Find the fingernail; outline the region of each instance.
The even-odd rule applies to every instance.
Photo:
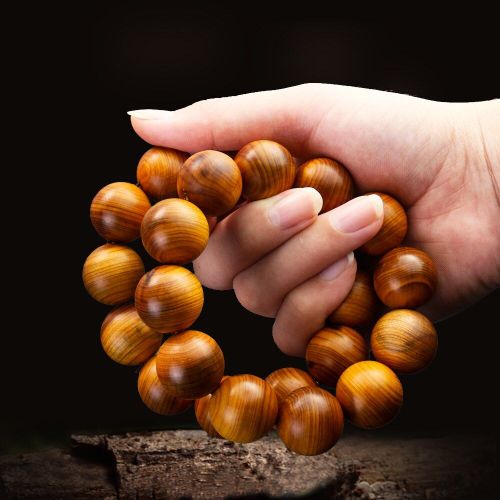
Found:
[[[377,195],[369,195],[356,198],[335,209],[329,214],[330,222],[335,229],[344,233],[353,233],[366,227],[377,221],[383,214],[383,203],[381,198]]]
[[[352,251],[347,256],[336,262],[327,268],[323,270],[320,274],[320,276],[323,280],[330,281],[335,279],[342,274],[347,267],[354,261],[354,255]]]
[[[313,188],[305,187],[307,188],[298,188],[291,190],[288,194],[277,201],[274,205],[270,207],[268,214],[270,220],[272,224],[282,229],[287,229],[313,217],[318,214],[322,207],[323,201],[321,195]]]
[[[143,109],[141,110],[136,110],[128,111],[127,114],[135,118],[143,120],[160,120],[170,117],[171,111],[151,109]]]

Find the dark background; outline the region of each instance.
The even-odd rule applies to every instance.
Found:
[[[137,161],[148,146],[134,135],[125,111],[140,108],[176,109],[200,99],[277,88],[311,81],[352,85],[406,93],[437,100],[464,101],[498,97],[499,84],[494,73],[493,34],[483,25],[488,13],[439,16],[434,12],[393,12],[391,18],[368,14],[351,17],[306,5],[299,11],[247,6],[242,14],[232,13],[223,5],[205,10],[124,2],[115,5],[102,2],[103,6],[52,12],[45,9],[24,32],[29,38],[28,50],[18,62],[35,104],[16,133],[23,140],[15,164],[28,191],[22,193],[21,201],[31,214],[27,244],[16,241],[12,259],[23,259],[21,266],[12,266],[13,301],[3,313],[16,319],[3,335],[1,426],[2,451],[24,450],[64,440],[71,431],[112,431],[194,425],[192,412],[173,418],[155,416],[144,407],[136,394],[136,370],[114,364],[100,349],[99,326],[108,309],[88,297],[81,282],[81,267],[87,254],[102,243],[89,222],[88,207],[95,192],[109,182],[120,180],[134,182]],[[469,429],[492,430],[496,417],[493,402],[497,325],[495,321],[499,292],[439,325],[440,349],[433,366],[419,375],[403,377],[406,401],[400,416],[385,432],[462,432]],[[303,363],[280,354],[271,339],[271,321],[253,316],[238,305],[232,293],[206,291],[206,306],[196,326],[217,338],[226,356],[228,373],[249,372],[264,376],[278,367]],[[25,218],[14,219],[21,234],[26,232]]]

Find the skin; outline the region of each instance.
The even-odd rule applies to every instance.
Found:
[[[407,209],[410,230],[404,244],[424,249],[434,259],[440,275],[436,295],[422,310],[436,320],[455,313],[500,286],[500,100],[474,103],[441,103],[393,93],[325,84],[306,84],[285,89],[203,101],[174,112],[147,111],[136,113],[143,118],[132,118],[133,129],[149,143],[192,152],[208,149],[236,150],[252,140],[267,138],[282,143],[299,159],[321,156],[333,157],[347,166],[361,192],[380,191],[395,195]],[[204,285],[218,289],[233,288],[243,307],[256,313],[276,317],[272,333],[279,348],[287,354],[302,356],[310,336],[321,327],[327,315],[341,303],[352,286],[357,264],[353,260],[335,280],[326,281],[317,274],[340,259],[375,235],[380,226],[380,218],[354,235],[346,235],[334,230],[327,222],[328,213],[317,217],[314,208],[298,225],[280,231],[269,222],[269,207],[277,200],[269,199],[246,204],[216,225],[207,248],[195,263],[195,270]],[[327,255],[319,249],[326,246],[331,249]]]

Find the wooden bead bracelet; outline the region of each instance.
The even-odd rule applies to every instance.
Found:
[[[296,368],[280,368],[264,379],[249,374],[224,376],[224,356],[216,341],[205,333],[190,329],[200,314],[204,303],[203,289],[197,277],[182,265],[196,259],[206,247],[209,237],[208,216],[220,217],[229,214],[243,200],[252,201],[269,197],[293,187],[314,187],[323,197],[323,212],[333,209],[354,197],[354,183],[347,169],[337,161],[327,158],[315,158],[297,166],[289,151],[277,142],[259,139],[246,145],[233,158],[219,151],[203,151],[192,155],[166,148],[153,147],[144,154],[137,167],[138,185],[118,181],[102,188],[91,202],[90,217],[96,231],[108,242],[91,252],[83,267],[83,280],[88,293],[99,302],[117,307],[108,314],[101,327],[101,345],[111,359],[123,365],[142,365],[138,379],[138,392],[145,405],[151,410],[162,415],[178,414],[194,404],[196,419],[208,435],[245,443],[261,438],[276,424],[279,435],[289,450],[306,455],[322,454],[334,445],[342,433],[345,415],[354,425],[367,429],[383,426],[394,418],[403,403],[403,389],[396,373],[412,373],[422,370],[432,361],[437,349],[437,334],[431,322],[415,309],[428,301],[436,287],[437,274],[432,259],[422,250],[401,246],[407,232],[407,216],[401,204],[388,194],[380,193],[384,208],[383,224],[377,235],[357,251],[377,258],[373,273],[359,268],[352,289],[341,305],[329,315],[328,324],[310,339],[306,353],[307,372]],[[125,244],[140,237],[145,249],[160,265],[146,273],[140,256]],[[371,331],[369,343],[361,332]],[[375,360],[369,360],[370,349]]]

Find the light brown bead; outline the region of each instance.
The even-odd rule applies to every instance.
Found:
[[[296,368],[291,367],[287,368],[282,368],[274,371],[265,378],[266,382],[268,382],[275,391],[279,405],[291,393],[297,389],[309,386],[316,387],[316,383],[308,373],[303,370]]]
[[[194,403],[194,408],[195,414],[197,421],[202,429],[206,431],[209,437],[221,437],[214,428],[212,424],[209,416],[208,411],[209,402],[213,394],[209,394],[198,399]],[[221,383],[229,376],[223,376],[220,382]]]

